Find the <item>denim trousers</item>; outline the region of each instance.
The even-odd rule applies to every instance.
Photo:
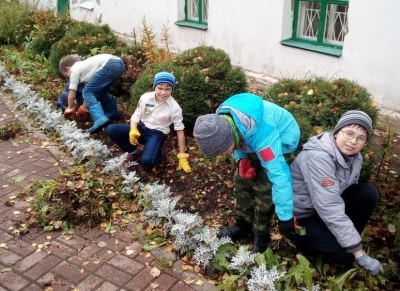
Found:
[[[141,121],[137,128],[141,135],[138,140],[139,143],[144,145],[144,147],[141,156],[141,164],[151,167],[158,163],[162,155],[163,146],[165,142],[167,135],[160,131],[152,129],[147,128]],[[106,133],[108,137],[116,143],[119,148],[125,152],[132,153],[137,149],[137,146],[130,143],[129,138],[130,125],[126,124],[112,124],[106,127]]]
[[[301,252],[317,255],[321,254],[326,258],[336,264],[342,266],[347,269],[352,268],[355,260],[354,255],[346,251],[338,242],[336,238],[330,231],[324,222],[317,213],[309,217],[297,219],[298,225],[305,228],[306,235],[290,234],[288,237],[296,246]],[[361,235],[369,220],[379,200],[379,194],[377,189],[369,183],[361,183],[359,184],[353,184],[344,191],[341,196],[345,205],[345,212],[349,218],[353,223],[356,230]]]
[[[64,90],[60,95],[59,95],[56,108],[57,110],[61,108],[63,110],[67,107],[68,103],[69,84],[69,80],[68,79]],[[84,83],[79,83],[76,94],[76,104],[77,106],[81,106],[83,103],[83,98],[82,91],[84,87]]]
[[[118,59],[110,59],[104,66],[103,68],[96,72],[93,76],[85,86],[82,92],[85,100],[89,109],[94,105],[100,102],[100,103],[108,101],[112,99],[112,97],[108,92],[111,86],[118,80],[125,70],[125,66],[122,60]]]

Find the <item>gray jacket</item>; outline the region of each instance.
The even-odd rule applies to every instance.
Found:
[[[337,147],[333,134],[330,132],[325,132],[317,136],[311,137],[305,144],[302,151],[296,158],[291,165],[292,184],[294,195],[294,215],[298,218],[310,216],[316,212],[334,235],[341,246],[351,252],[361,248],[361,238],[350,219],[345,213],[345,204],[341,197],[342,192],[352,184],[357,184],[359,177],[362,164],[362,156],[359,152],[355,157],[346,157],[346,160]]]

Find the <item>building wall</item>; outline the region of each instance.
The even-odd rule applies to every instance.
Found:
[[[331,78],[345,78],[356,81],[369,90],[380,107],[400,111],[400,39],[397,31],[400,26],[400,18],[397,14],[400,9],[400,0],[389,0],[378,2],[371,0],[351,0],[349,8],[349,31],[345,38],[342,55],[337,57],[281,45],[280,41],[291,37],[293,11],[292,0],[254,0],[246,2],[239,0],[209,0],[208,30],[203,30],[179,26],[173,24],[184,17],[183,0],[71,0],[70,5],[71,16],[77,20],[109,25],[116,32],[129,38],[134,31],[140,35],[143,16],[156,34],[156,41],[161,45],[161,32],[163,25],[169,28],[171,47],[178,52],[195,47],[202,43],[222,49],[229,54],[234,65],[238,65],[251,72],[257,73],[262,76],[278,79],[285,77],[301,78],[316,76]],[[88,3],[93,6],[92,10],[79,7]]]

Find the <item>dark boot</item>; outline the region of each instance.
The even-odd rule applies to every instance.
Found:
[[[228,227],[222,229],[218,232],[217,237],[221,238],[224,237],[229,237],[233,240],[231,241],[236,241],[241,238],[244,237],[249,234],[252,233],[252,225],[244,220],[240,218],[237,218],[235,224]]]
[[[269,234],[264,234],[266,235],[255,235],[254,238],[253,248],[253,252],[258,253],[264,253],[268,247],[270,240]]]
[[[100,103],[97,103],[89,108],[89,112],[92,117],[94,121],[93,127],[89,128],[89,133],[93,133],[97,132],[103,128],[103,127],[107,126],[110,121],[106,116],[105,117],[104,111]]]
[[[117,107],[117,101],[115,97],[113,96],[110,97],[113,99],[110,99],[107,101],[102,102],[102,106],[104,110],[105,114],[106,117],[111,120],[112,119],[117,119],[121,117],[121,115]]]

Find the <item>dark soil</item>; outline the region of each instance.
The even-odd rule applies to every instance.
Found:
[[[212,160],[204,157],[198,149],[189,129],[186,133],[186,147],[190,156],[189,160],[192,170],[191,174],[176,170],[179,161],[176,156],[178,152],[177,139],[175,133],[172,129],[165,146],[166,154],[160,164],[151,169],[146,169],[141,164],[131,167],[130,171],[136,171],[142,183],[158,182],[168,185],[172,193],[180,198],[178,208],[190,213],[197,213],[204,219],[204,223],[211,226],[225,226],[234,223],[234,200],[232,195],[233,185],[232,177],[235,166],[231,158],[227,156]],[[394,246],[394,234],[388,230],[388,220],[384,218],[387,213],[400,213],[400,179],[398,174],[400,170],[400,158],[396,155],[400,152],[399,133],[391,133],[389,140],[392,145],[386,146],[388,133],[384,128],[377,128],[374,133],[371,143],[371,150],[368,154],[373,161],[374,168],[371,175],[370,182],[378,188],[381,196],[380,205],[371,220],[370,225],[365,232],[364,235],[371,239],[368,245],[374,253],[383,252],[392,260],[392,264],[397,265],[396,270],[400,264],[398,246]],[[280,250],[287,251],[288,242],[281,239],[275,221],[273,223],[271,247],[276,251]],[[93,134],[93,138],[101,140],[108,145],[114,157],[124,153],[102,132]],[[388,278],[387,290],[396,290],[396,286],[400,285],[399,279]],[[84,129],[90,128],[92,121],[78,121],[79,126]],[[115,123],[127,123],[131,114],[124,113],[122,118]],[[241,243],[251,243],[251,238]],[[397,249],[396,254],[391,253],[393,248]]]
[[[231,158],[227,156],[212,160],[204,157],[198,149],[189,128],[186,133],[186,147],[190,156],[189,160],[192,170],[191,174],[176,170],[179,161],[176,156],[178,152],[177,137],[172,129],[165,144],[166,155],[158,165],[151,169],[146,169],[140,164],[129,169],[137,173],[143,183],[156,182],[168,185],[173,194],[180,197],[178,207],[187,212],[200,214],[208,224],[228,225],[234,221],[234,200],[232,195],[233,185],[232,177],[235,167]],[[371,182],[382,191],[386,192],[396,188],[396,179],[400,170],[400,158],[395,154],[400,152],[399,133],[392,133],[393,147],[388,150],[394,154],[390,157],[384,153],[383,143],[387,137],[387,130],[378,128],[374,132],[370,155],[374,162],[374,169],[371,176]],[[99,139],[108,145],[114,157],[124,153],[102,132],[93,134],[93,138]],[[130,114],[122,111],[123,117],[114,123],[129,123]],[[77,120],[82,129],[90,128],[92,122]]]

